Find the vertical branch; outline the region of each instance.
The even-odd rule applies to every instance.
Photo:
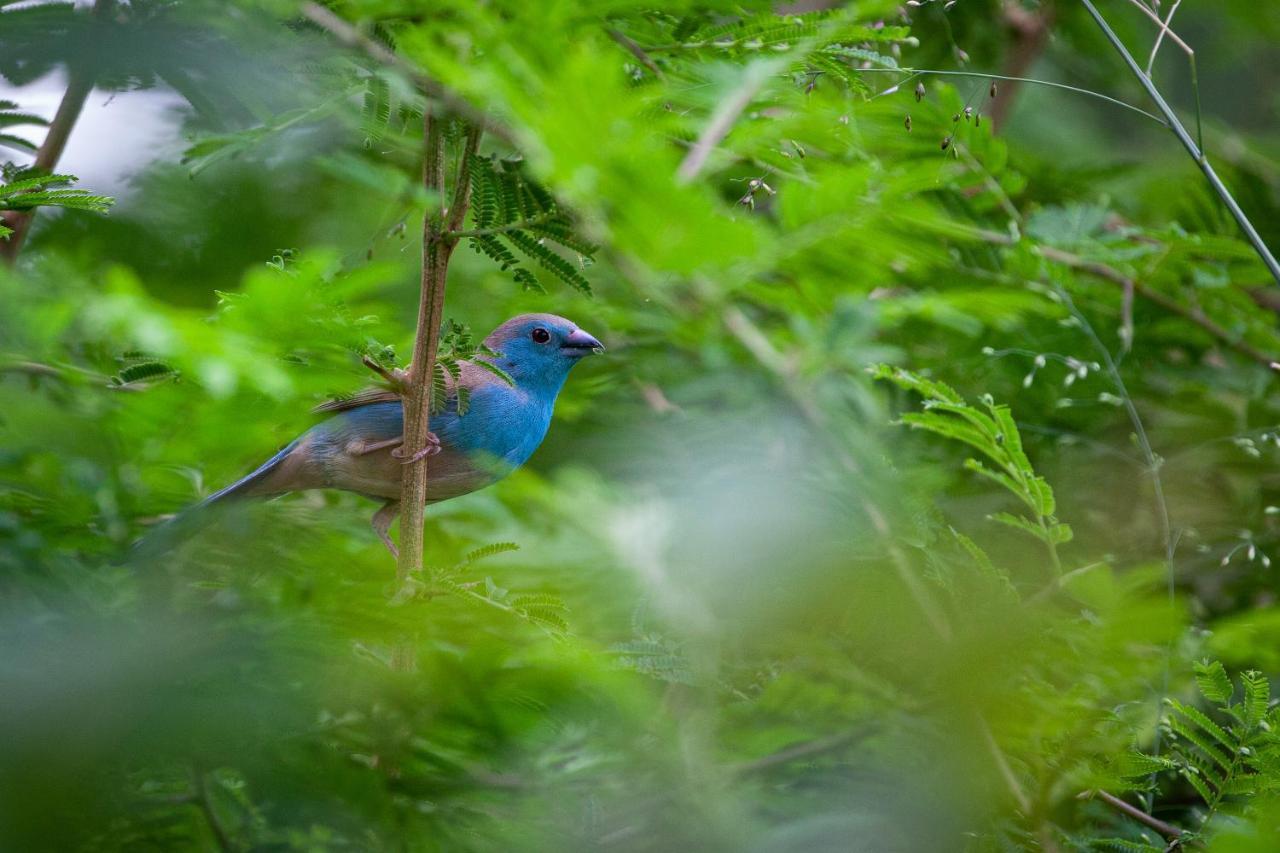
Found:
[[[423,183],[428,192],[439,200],[439,209],[427,211],[424,221],[421,290],[415,342],[407,384],[403,395],[404,429],[403,454],[413,462],[406,464],[401,489],[400,550],[397,565],[397,579],[402,586],[423,564],[423,522],[429,460],[418,457],[428,445],[430,394],[435,368],[435,359],[444,307],[448,261],[456,241],[449,235],[463,223],[470,200],[469,166],[478,145],[480,131],[476,126],[468,129],[464,148],[459,157],[452,202],[445,207],[445,148],[441,120],[432,116],[429,106],[424,115],[424,158]]]
[[[82,58],[79,62],[69,62],[67,88],[32,165],[33,169],[52,174],[64,151],[73,129],[93,88],[95,72],[92,62]],[[0,221],[14,231],[7,240],[0,240],[0,258],[10,264],[14,263],[27,234],[36,211],[32,210],[0,212]],[[114,0],[96,0],[93,11],[94,16],[99,19],[105,17],[114,6]]]

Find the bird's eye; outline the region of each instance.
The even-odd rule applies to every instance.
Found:
[[[550,334],[545,328],[538,327],[533,330],[531,335],[532,339],[535,343],[544,344],[550,340]]]

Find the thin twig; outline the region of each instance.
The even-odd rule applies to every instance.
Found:
[[[1056,292],[1098,352],[1108,376],[1111,380],[1122,402],[1144,461],[1150,482],[1165,553],[1166,592],[1169,606],[1175,605],[1175,564],[1176,544],[1168,505],[1160,472],[1161,461],[1154,451],[1143,422],[1109,349],[1103,342],[1087,318],[1077,307],[1068,292],[1060,285],[1055,284]],[[1176,641],[1171,640],[1166,658],[1162,689],[1160,693],[1159,702],[1168,694],[1173,646]],[[1161,747],[1161,734],[1158,726],[1154,734],[1153,752],[1158,757]],[[1151,774],[1154,783],[1155,772]]]
[[[977,720],[980,733],[999,771],[1018,807],[1024,816],[1030,817],[1032,809],[1032,803],[1026,793],[994,736],[989,725],[984,718],[978,715]]]
[[[1096,797],[1131,818],[1158,832],[1169,840],[1180,839],[1183,834],[1183,830],[1157,818],[1119,798],[1105,791],[1085,791],[1079,796],[1084,799]]]
[[[1139,282],[1107,264],[1085,259],[1071,253],[1048,246],[1040,245],[1033,249],[1043,257],[1108,281],[1122,288],[1122,299],[1129,298],[1131,293],[1137,294],[1146,300],[1186,319],[1226,345],[1265,367],[1276,371],[1280,356],[1270,356],[1233,334],[1211,319],[1199,307],[1187,306]],[[985,242],[1011,247],[1016,241],[1008,235],[984,229],[974,229],[973,233]]]
[[[1174,32],[1160,18],[1154,11],[1139,0],[1129,0],[1130,3],[1138,8],[1161,28],[1161,35],[1168,34],[1169,38],[1190,56],[1194,54],[1194,50]]]
[[[394,68],[409,77],[423,92],[442,103],[451,112],[482,128],[493,135],[510,143],[516,142],[514,132],[437,81],[429,77],[418,67],[362,32],[329,9],[316,2],[306,2],[300,13],[315,25],[328,32],[344,45],[358,49],[380,64]]]
[[[381,365],[368,355],[364,355],[361,360],[364,366],[379,376],[395,391],[402,394],[405,392],[405,377],[402,375],[398,375]]]
[[[1036,247],[1035,251],[1047,259],[1079,270],[1121,286],[1125,299],[1131,299],[1130,294],[1138,294],[1146,300],[1182,317],[1233,349],[1265,367],[1272,368],[1278,357],[1266,354],[1227,330],[1207,316],[1200,308],[1185,305],[1141,283],[1108,265],[1084,259],[1065,251],[1044,245]]]
[[[1183,0],[1174,0],[1169,12],[1157,36],[1149,56],[1148,62],[1145,70],[1148,77],[1150,78],[1152,74],[1154,63],[1166,33],[1170,31],[1169,26],[1182,1]]]
[[[880,729],[875,724],[868,724],[856,729],[790,746],[776,752],[752,760],[729,765],[726,769],[731,775],[744,775],[766,770],[798,760],[834,751],[862,741],[875,734]]]
[[[645,50],[638,44],[615,28],[606,28],[607,35],[617,43],[627,50],[647,69],[659,80],[665,80],[665,75]]]
[[[934,69],[868,67],[859,69],[859,73],[879,73],[938,76],[970,77],[994,80],[1027,83],[1058,89],[1084,95],[1098,99],[1142,115],[1162,125],[1166,125],[1165,121],[1158,116],[1133,105],[1101,93],[1078,87],[1046,80],[982,72]]]
[[[1148,76],[1144,73],[1117,35],[1090,0],[1081,0],[1093,19],[1160,111],[1172,131],[1195,161],[1212,188],[1229,211],[1275,280],[1280,285],[1280,265],[1224,183],[1219,177],[1202,150],[1192,138]],[[1170,38],[1181,42],[1171,31]]]

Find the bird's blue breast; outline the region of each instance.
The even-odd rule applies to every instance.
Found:
[[[546,435],[551,420],[553,399],[545,402],[515,387],[499,383],[485,386],[474,391],[466,415],[458,415],[456,403],[431,419],[431,427],[445,447],[454,447],[479,461],[490,460],[514,469],[528,460]]]

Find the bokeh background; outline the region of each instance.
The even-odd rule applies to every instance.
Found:
[[[478,587],[397,602],[392,561],[366,525],[375,505],[351,494],[308,493],[236,508],[156,555],[131,550],[165,518],[242,475],[316,421],[311,406],[370,384],[359,356],[411,351],[426,197],[419,187],[422,98],[407,78],[307,21],[298,2],[133,2],[111,4],[0,2],[0,99],[51,120],[72,73],[96,80],[57,169],[116,201],[108,213],[41,209],[15,263],[0,272],[0,848],[16,850],[866,850],[1163,849],[1159,833],[1087,794],[1104,789],[1227,850],[1273,850],[1278,812],[1265,774],[1207,803],[1190,780],[1165,698],[1214,710],[1193,677],[1197,660],[1280,675],[1277,545],[1277,287],[1166,127],[1091,93],[1152,109],[1081,5],[1067,0],[824,4],[440,3],[364,0],[328,4],[347,21],[513,131],[514,144],[486,135],[480,151],[519,166],[557,198],[598,251],[579,259],[590,296],[543,276],[547,292],[530,292],[465,244],[453,257],[446,314],[481,334],[523,310],[564,314],[609,345],[570,377],[546,441],[527,467],[493,488],[427,510],[427,558],[436,573]],[[1270,246],[1280,246],[1280,6],[1185,0],[1173,21],[1196,63],[1166,40],[1152,73]],[[895,424],[920,398],[867,372],[885,362],[1010,407],[1031,465],[1052,487],[1074,538],[1053,547],[990,519],[1019,501],[963,465],[974,449]],[[1143,65],[1158,29],[1132,2],[1098,4]],[[719,111],[745,93],[746,104],[693,181],[676,172]],[[927,73],[921,69],[1033,78],[1085,90]],[[17,123],[0,129],[40,146],[46,128]],[[10,181],[33,153],[3,147]],[[1137,753],[1167,756],[1171,766],[1124,764]]]

